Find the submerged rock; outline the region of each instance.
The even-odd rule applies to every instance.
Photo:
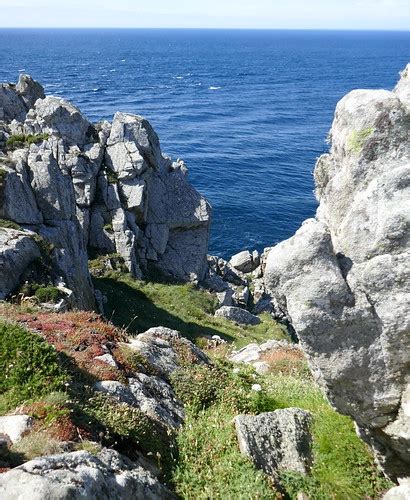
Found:
[[[410,87],[409,71],[407,67],[395,91],[359,90],[351,92],[338,103],[330,135],[332,143],[331,152],[319,158],[315,170],[316,193],[320,202],[316,217],[305,222],[293,237],[270,250],[266,263],[265,282],[278,305],[292,323],[313,369],[333,405],[342,413],[352,416],[359,426],[361,435],[372,446],[384,469],[393,479],[407,474],[410,466],[409,374],[410,331],[408,321],[408,305],[410,301],[409,276],[410,160],[408,96]]]

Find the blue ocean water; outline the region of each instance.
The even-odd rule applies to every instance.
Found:
[[[44,84],[47,93],[62,96],[74,102],[91,120],[110,119],[116,110],[142,114],[149,119],[159,134],[164,152],[184,159],[189,167],[191,181],[213,204],[213,222],[210,252],[226,257],[244,248],[259,249],[291,236],[305,218],[314,215],[316,207],[313,191],[312,171],[317,157],[327,150],[326,137],[337,101],[347,92],[355,88],[393,88],[399,72],[410,59],[410,32],[275,31],[217,30],[18,30],[2,29],[0,33],[0,81],[16,81],[19,72],[27,72]]]

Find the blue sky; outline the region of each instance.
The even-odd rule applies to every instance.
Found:
[[[200,0],[74,0],[0,0],[0,27],[147,27],[222,28],[347,29],[379,29],[410,30],[410,0]]]

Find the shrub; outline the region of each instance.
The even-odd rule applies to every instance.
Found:
[[[17,230],[21,230],[22,229],[20,225],[19,225],[13,221],[6,219],[0,219],[0,228],[13,229]]]
[[[34,295],[38,298],[41,303],[57,303],[63,296],[62,292],[57,288],[52,286],[44,286],[36,289]]]
[[[0,320],[0,414],[26,400],[34,399],[51,392],[61,390],[69,378],[60,366],[56,352],[49,344],[38,335],[30,332],[20,326],[5,322]]]
[[[36,135],[28,134],[30,135],[22,134],[14,134],[7,139],[6,144],[7,149],[12,150],[20,148],[28,147],[32,144],[38,143],[49,138],[49,134],[34,134]]]
[[[275,403],[273,399],[262,387],[262,391],[254,391],[251,386],[262,381],[254,372],[253,368],[244,366],[233,371],[231,363],[217,360],[214,366],[209,367],[205,365],[187,366],[176,371],[171,377],[171,383],[178,398],[195,414],[215,404],[223,404],[227,411],[253,413],[258,413],[269,410]]]
[[[128,441],[135,448],[157,460],[158,464],[162,466],[166,469],[170,467],[173,459],[174,439],[172,432],[166,430],[157,422],[138,409],[124,403],[120,403],[108,395],[97,393],[85,403],[84,412],[106,429],[105,439],[113,438]]]

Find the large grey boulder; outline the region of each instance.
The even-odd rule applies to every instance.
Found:
[[[22,415],[9,415],[0,417],[0,435],[4,435],[10,439],[11,443],[18,442],[23,436],[26,433],[30,430],[33,424],[33,418],[28,415]]]
[[[33,234],[25,231],[21,231],[13,229],[8,229],[0,227],[0,300],[4,300],[10,292],[11,292],[20,284],[20,278],[23,273],[31,263],[40,257],[40,252],[33,238]]]
[[[104,449],[96,456],[84,451],[44,457],[32,460],[20,466],[0,475],[0,497],[4,500],[42,500],[46,499],[55,500],[79,500],[83,499],[96,500],[146,500],[171,499],[176,497],[148,471],[132,462],[114,450]]]
[[[94,131],[91,124],[81,113],[75,106],[61,98],[52,96],[48,96],[43,99],[38,99],[28,113],[24,123],[24,132],[27,134],[48,134],[63,138],[66,142],[82,146],[90,142]]]
[[[362,436],[373,448],[385,471],[393,478],[402,477],[410,467],[410,425],[408,407],[410,333],[408,307],[410,301],[409,276],[410,170],[409,109],[407,100],[410,82],[407,68],[395,91],[360,90],[351,92],[338,103],[330,135],[332,142],[331,152],[319,158],[315,170],[316,193],[320,202],[316,218],[306,221],[293,237],[270,250],[265,271],[265,282],[275,301],[291,322],[309,359],[310,364],[332,403],[340,412],[352,416],[358,425]]]
[[[17,94],[16,90],[14,85],[10,84],[0,84],[0,121],[10,122],[13,120],[23,121],[27,113],[27,109],[22,98]]]
[[[255,466],[271,476],[277,481],[280,471],[298,472],[304,474],[308,473],[311,467],[313,459],[312,450],[312,439],[310,431],[311,421],[310,413],[297,408],[287,408],[257,415],[240,415],[235,418],[235,424],[239,445],[241,452],[252,460]]]
[[[410,497],[410,478],[403,478],[398,480],[399,485],[391,489],[383,496],[383,500],[408,500]]]
[[[18,83],[15,88],[16,92],[22,99],[27,109],[33,108],[35,104],[38,99],[44,99],[45,95],[43,87],[29,75],[25,74],[20,74]]]
[[[41,224],[43,221],[43,216],[39,209],[32,189],[30,183],[29,170],[26,155],[21,153],[21,150],[14,153],[13,157],[3,162],[0,160],[0,217],[12,220],[18,224]]]
[[[112,124],[105,122],[93,126],[74,105],[60,98],[44,95],[43,88],[28,75],[21,75],[17,85],[4,84],[0,88],[0,217],[27,226],[55,247],[50,253],[50,267],[46,282],[56,282],[62,279],[73,292],[72,306],[91,309],[95,305],[93,288],[87,267],[87,250],[97,253],[118,253],[133,276],[138,279],[143,278],[143,272],[158,273],[177,280],[198,282],[205,276],[211,212],[210,204],[188,183],[186,165],[180,160],[174,162],[162,154],[158,137],[149,122],[140,116],[123,113],[116,113]],[[19,141],[10,141],[7,146],[7,139],[16,134],[22,135]],[[1,297],[11,290],[10,286],[0,290]],[[18,285],[18,278],[7,278],[14,286]],[[13,152],[13,145],[19,147]]]
[[[223,306],[215,311],[215,317],[221,317],[240,324],[247,325],[258,325],[261,321],[259,317],[254,315],[248,311],[244,309],[238,307],[230,306]]]
[[[232,256],[229,262],[231,266],[240,271],[244,273],[248,273],[253,271],[257,266],[254,262],[253,255],[247,250],[238,253]]]
[[[184,337],[178,331],[163,327],[153,327],[130,341],[126,346],[131,349],[139,353],[146,361],[151,369],[160,377],[168,378],[185,363],[194,364],[209,364],[210,362],[208,358],[195,344]]]
[[[129,387],[133,395],[137,402],[137,407],[144,413],[168,427],[175,429],[182,425],[185,417],[183,406],[181,402],[177,399],[175,394],[169,383],[156,376],[149,376],[142,373],[137,373],[134,377],[129,379]]]

